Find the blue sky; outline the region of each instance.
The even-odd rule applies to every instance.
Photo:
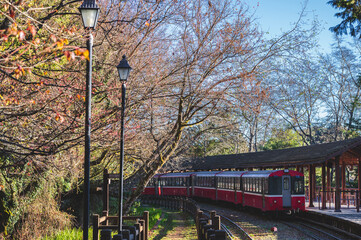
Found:
[[[293,23],[297,21],[303,6],[304,6],[305,2],[304,0],[245,0],[249,4],[251,11],[255,9],[255,16],[263,31],[269,32],[270,36],[275,36],[283,31],[291,29]],[[341,22],[341,18],[333,16],[339,11],[326,3],[330,0],[308,0],[306,8],[307,18],[312,19],[315,15],[320,22],[322,31],[319,38],[319,44],[320,42],[322,52],[330,52],[330,45],[333,41],[333,33],[328,29],[331,27],[336,25]]]

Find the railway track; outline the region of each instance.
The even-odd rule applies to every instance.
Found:
[[[212,210],[216,211],[217,215],[221,216],[222,227],[227,233],[229,239],[251,239],[255,240],[262,239],[301,239],[330,240],[361,239],[361,237],[341,231],[331,226],[321,224],[310,221],[306,219],[290,217],[278,219],[271,219],[268,217],[246,211],[240,211],[228,206],[224,207],[202,203],[198,203],[204,213]],[[276,229],[275,231],[271,231],[271,229]]]
[[[249,236],[247,232],[240,226],[235,222],[229,218],[221,214],[216,214],[220,216],[222,220],[221,227],[226,233],[229,239],[238,239],[253,240],[251,236]],[[205,214],[209,215],[209,210],[205,209],[201,209]]]
[[[337,236],[328,232],[327,230],[323,230],[321,229],[302,222],[297,222],[293,223],[282,221],[281,222],[281,223],[290,227],[291,228],[295,229],[300,232],[312,239],[319,240],[343,240],[346,238],[339,236]]]

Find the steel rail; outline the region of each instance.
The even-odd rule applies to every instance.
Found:
[[[290,227],[294,228],[308,236],[314,239],[318,240],[322,240],[325,239],[317,235],[317,233],[319,233],[327,236],[328,238],[336,240],[342,240],[345,238],[340,238],[328,232],[322,230],[318,228],[305,224],[301,222],[297,222],[296,224],[292,224],[288,222],[281,221],[281,223]],[[308,231],[307,230],[307,229],[311,229],[313,230],[313,234]],[[301,225],[302,227],[297,226],[297,224]],[[332,230],[331,228],[330,230]]]
[[[235,222],[227,217],[223,215],[221,215],[217,213],[217,215],[221,217],[221,219],[225,219],[226,220],[230,223],[241,232],[243,237],[242,239],[252,240],[252,237],[241,227]],[[234,238],[235,238],[233,233],[229,230],[225,224],[221,223],[221,226],[223,230],[225,230],[229,238],[233,239]],[[209,210],[204,209],[200,209],[204,212],[209,212]],[[208,213],[207,215],[209,215]]]

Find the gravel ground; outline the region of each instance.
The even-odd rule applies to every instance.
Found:
[[[286,240],[290,239],[295,240],[305,240],[310,238],[294,229],[289,227],[270,217],[264,216],[261,212],[253,213],[249,211],[242,211],[226,207],[219,206],[199,203],[200,207],[209,210],[215,210],[218,214],[223,215],[229,218],[235,222],[247,232],[253,239],[258,240],[273,239],[282,240]],[[277,231],[272,231],[273,226],[277,228]]]

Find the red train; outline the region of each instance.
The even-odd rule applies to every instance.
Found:
[[[296,212],[305,210],[304,178],[303,174],[292,170],[285,169],[285,170],[246,171],[219,171],[197,172],[168,173],[155,175],[145,189],[143,194],[148,195],[164,195],[193,197],[197,197],[221,201],[230,202],[243,207],[251,207],[260,209],[266,212],[279,211]]]

